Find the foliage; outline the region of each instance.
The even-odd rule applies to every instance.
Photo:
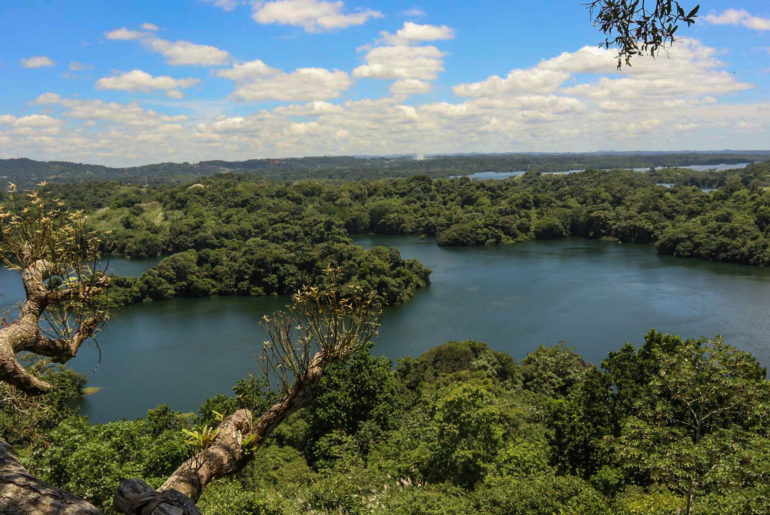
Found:
[[[397,383],[391,371],[391,362],[385,358],[376,358],[370,355],[371,344],[357,350],[346,363],[337,363],[329,366],[314,393],[314,402],[303,414],[307,424],[304,436],[308,461],[319,466],[333,465],[336,450],[330,447],[330,438],[348,438],[354,454],[365,456],[386,431],[397,427],[401,409]]]
[[[100,181],[99,192],[94,192],[100,209],[108,203],[107,197],[122,184],[134,184],[139,191],[146,183],[152,186],[177,183],[191,183],[211,175],[244,173],[270,180],[344,179],[349,180],[427,175],[441,177],[493,170],[519,170],[558,171],[591,168],[631,168],[750,162],[769,158],[767,152],[756,151],[739,153],[676,152],[629,154],[515,154],[432,156],[417,161],[413,156],[364,158],[349,156],[335,156],[277,159],[256,159],[238,162],[208,161],[197,163],[157,163],[138,167],[114,168],[96,165],[56,161],[41,162],[28,159],[0,159],[0,174],[23,188],[30,188],[43,180],[62,186],[75,203],[79,201],[78,189],[85,183]],[[77,209],[87,207],[83,202]]]
[[[647,53],[654,57],[667,44],[673,44],[680,23],[693,24],[699,10],[699,5],[687,10],[676,0],[657,0],[650,2],[654,6],[648,7],[644,1],[634,0],[593,0],[589,5],[594,22],[607,37],[604,43],[605,48],[618,47],[618,69],[622,66],[623,61],[629,66],[633,57]]]
[[[403,358],[394,371],[387,360],[371,356],[369,346],[361,347],[346,364],[331,365],[318,387],[316,401],[283,424],[255,452],[254,461],[236,476],[210,484],[199,503],[203,513],[295,513],[303,511],[361,513],[668,513],[689,511],[696,513],[767,513],[769,506],[770,439],[768,433],[770,387],[764,371],[751,356],[724,343],[720,338],[687,340],[651,330],[638,350],[629,344],[610,354],[600,367],[586,366],[581,357],[563,345],[537,348],[519,363],[477,341],[450,342],[414,358]],[[190,454],[183,429],[199,433],[238,406],[267,407],[265,383],[251,376],[235,385],[236,397],[216,396],[201,406],[202,417],[178,414],[164,406],[149,411],[146,419],[91,426],[84,418],[70,417],[57,427],[37,429],[47,443],[32,440],[23,460],[32,471],[109,509],[116,483],[124,477],[142,477],[156,485]],[[12,419],[24,425],[28,412]]]
[[[34,451],[28,459],[32,469],[40,478],[53,483],[102,507],[109,508],[119,482],[123,479],[133,477],[142,477],[152,485],[159,486],[168,474],[190,454],[183,433],[177,430],[166,430],[156,435],[151,424],[144,420],[115,422],[101,425],[89,425],[87,419],[80,417],[71,417],[63,422],[48,435],[49,444]]]
[[[86,382],[85,377],[59,365],[51,366],[50,361],[43,358],[33,358],[27,365],[27,369],[51,383],[54,388],[41,396],[31,396],[5,383],[0,383],[0,436],[13,446],[42,445],[46,440],[46,433],[57,426],[63,420],[77,413],[76,401],[82,396],[82,388]]]

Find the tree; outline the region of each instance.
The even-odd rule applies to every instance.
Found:
[[[685,340],[652,332],[647,335],[647,343],[640,352],[646,364],[654,364],[654,368],[648,370],[646,381],[635,393],[632,403],[634,414],[623,420],[620,436],[612,440],[613,450],[625,468],[634,473],[647,474],[654,481],[660,481],[686,498],[686,513],[690,514],[695,496],[735,485],[761,481],[762,474],[753,463],[759,448],[768,453],[764,427],[770,407],[770,384],[765,379],[766,372],[751,355],[725,344],[721,338]]]
[[[99,237],[85,228],[86,219],[81,212],[67,212],[57,205],[50,205],[36,192],[28,193],[23,201],[19,198],[15,186],[11,185],[8,207],[0,212],[2,245],[0,249],[0,257],[5,265],[21,274],[26,297],[16,318],[0,328],[0,380],[26,394],[37,395],[50,391],[52,384],[34,374],[17,360],[16,354],[24,351],[47,357],[58,363],[64,363],[74,357],[83,343],[94,334],[107,318],[105,291],[109,279],[97,265],[100,243]]]
[[[676,33],[680,23],[693,24],[699,10],[699,5],[688,11],[676,0],[655,0],[649,8],[645,1],[635,0],[592,0],[588,6],[595,23],[606,36],[603,45],[606,49],[616,45],[618,52],[618,69],[624,63],[630,65],[632,57],[648,53],[653,57],[665,46],[674,42]]]
[[[172,504],[183,501],[188,505],[197,501],[206,485],[215,479],[233,474],[241,470],[254,458],[258,448],[285,419],[311,402],[318,384],[327,367],[334,363],[347,360],[352,353],[366,345],[378,328],[379,310],[368,295],[359,290],[341,292],[334,279],[335,271],[330,269],[328,286],[323,289],[307,287],[294,294],[291,307],[263,319],[269,338],[264,344],[261,365],[264,376],[275,383],[283,394],[280,399],[259,416],[248,409],[240,409],[228,416],[213,431],[209,428],[199,433],[201,450],[176,469],[157,492],[140,480],[136,479],[122,481],[115,498],[115,506],[124,513],[132,513],[142,506]]]

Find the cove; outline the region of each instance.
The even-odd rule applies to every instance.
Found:
[[[651,246],[578,239],[528,242],[510,246],[461,248],[438,247],[435,240],[409,236],[356,236],[357,244],[367,247],[381,245],[397,247],[405,258],[414,257],[433,269],[432,284],[403,305],[386,309],[373,353],[396,359],[408,355],[414,356],[449,340],[476,339],[520,359],[539,346],[563,342],[576,348],[588,361],[597,363],[626,342],[639,346],[650,327],[687,337],[723,335],[728,343],[753,353],[765,367],[770,363],[770,269],[661,256]],[[234,381],[256,371],[255,357],[265,336],[258,322],[262,315],[286,305],[288,298],[212,297],[196,299],[178,299],[133,305],[117,310],[98,338],[102,354],[93,346],[84,347],[69,366],[87,375],[90,385],[102,388],[99,392],[84,399],[82,409],[95,422],[140,417],[162,402],[180,411],[195,411],[206,397],[220,393],[229,394]],[[0,271],[0,290],[8,297],[8,271]]]

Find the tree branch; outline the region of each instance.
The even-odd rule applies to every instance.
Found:
[[[9,444],[0,438],[0,513],[12,515],[34,514],[89,515],[95,515],[103,513],[86,501],[34,477],[21,465],[15,452]]]

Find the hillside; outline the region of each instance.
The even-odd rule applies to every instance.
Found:
[[[62,183],[107,180],[143,184],[179,183],[221,173],[238,172],[252,172],[269,179],[303,179],[310,178],[349,179],[399,177],[421,174],[436,176],[460,175],[489,170],[501,171],[528,170],[548,172],[588,168],[631,168],[743,163],[770,160],[770,151],[725,152],[709,153],[701,152],[577,153],[553,154],[526,153],[520,154],[480,154],[433,156],[417,159],[412,156],[372,157],[332,156],[232,161],[217,160],[194,163],[158,163],[135,167],[115,168],[98,165],[57,161],[37,161],[25,158],[0,160],[0,180],[13,182],[22,188],[28,188],[42,181]]]

